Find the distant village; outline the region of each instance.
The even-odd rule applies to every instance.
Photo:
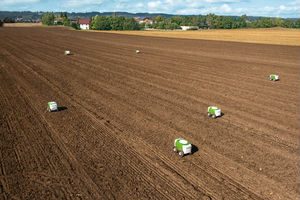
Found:
[[[89,30],[91,25],[91,19],[89,18],[77,18],[75,19],[70,19],[71,24],[77,24],[81,30]],[[137,23],[141,25],[145,25],[144,31],[145,30],[153,30],[153,28],[148,28],[150,24],[150,26],[154,24],[154,20],[152,18],[148,17],[133,17],[133,18]],[[22,17],[18,17],[13,20],[15,21],[10,21],[7,23],[41,23],[41,20],[39,19],[23,19]],[[197,26],[180,26],[181,30],[196,30],[200,28]],[[63,23],[63,19],[59,17],[54,20],[54,25],[62,25]]]
[[[155,28],[149,28],[149,26],[153,25],[155,21],[152,19],[148,17],[135,17],[133,18],[139,25],[143,25],[145,31],[146,30],[152,30]],[[85,19],[72,20],[73,22],[78,24],[81,30],[89,30],[90,28],[91,20],[89,18],[85,18]],[[187,30],[197,30],[200,28],[197,26],[180,26],[181,29],[186,31]]]

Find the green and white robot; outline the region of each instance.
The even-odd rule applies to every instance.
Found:
[[[177,138],[176,140],[175,138],[174,144],[173,151],[179,154],[180,157],[182,157],[187,154],[192,154],[192,144],[190,143],[186,140],[181,138]]]
[[[215,118],[220,117],[222,113],[221,114],[221,109],[215,106],[209,106],[208,109],[207,114],[208,112],[208,117],[211,117],[215,119]]]
[[[279,75],[273,74],[272,73],[269,77],[269,80],[274,81],[278,81],[279,79]]]
[[[47,109],[49,112],[58,111],[58,106],[56,102],[52,101],[53,102],[48,102],[48,103]]]

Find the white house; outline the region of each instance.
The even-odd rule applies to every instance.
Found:
[[[79,19],[78,22],[79,26],[80,24],[80,29],[85,30],[89,30],[90,28],[90,19]]]
[[[143,18],[139,17],[134,17],[134,20],[140,24],[144,24],[143,23],[146,25],[152,25],[154,23],[153,20],[147,17]]]
[[[147,25],[152,25],[153,24],[153,20],[147,17],[138,22],[141,23],[139,24],[143,23]]]
[[[200,28],[197,26],[180,26],[182,30],[186,31],[187,30],[197,30]]]

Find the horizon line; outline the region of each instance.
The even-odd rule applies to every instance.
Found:
[[[33,12],[44,13],[49,12],[58,13],[62,12],[73,13],[119,13],[138,14],[143,14],[160,15],[158,14],[177,16],[205,16],[211,14],[213,14],[217,16],[231,16],[231,17],[247,15],[245,16],[250,17],[256,17],[271,18],[275,18],[292,19],[300,19],[300,17],[277,17],[267,16],[249,15],[245,14],[239,15],[231,15],[221,14],[223,15],[213,13],[203,14],[174,14],[159,12],[137,12],[119,11],[102,11],[104,12],[98,11],[84,11],[86,12],[78,11],[34,11],[30,10],[16,11],[4,10],[0,10],[0,12]]]

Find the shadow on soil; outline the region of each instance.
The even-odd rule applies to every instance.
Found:
[[[68,108],[64,106],[59,106],[58,108],[58,112],[59,111],[67,110]]]
[[[219,117],[215,117],[217,118],[225,116],[225,115],[222,111],[221,114]],[[211,116],[207,118],[212,118]],[[205,116],[207,117],[207,115]]]
[[[199,151],[198,147],[194,145],[192,145],[192,155],[197,152]]]

